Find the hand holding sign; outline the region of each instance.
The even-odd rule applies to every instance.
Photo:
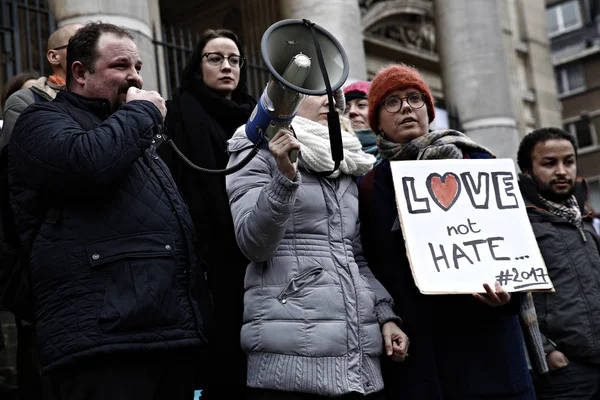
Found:
[[[487,283],[483,285],[487,295],[483,295],[478,293],[472,294],[475,298],[490,306],[495,307],[503,305],[508,303],[511,299],[511,295],[504,290],[498,281],[495,281],[495,291],[491,289],[491,288]]]

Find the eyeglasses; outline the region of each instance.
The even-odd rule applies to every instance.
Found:
[[[227,59],[230,66],[234,68],[241,68],[244,63],[244,58],[238,55],[234,55],[226,56],[220,53],[216,52],[211,52],[207,53],[203,53],[202,57],[206,57],[209,64],[213,66],[218,66],[222,65],[223,61]]]
[[[57,51],[62,49],[66,49],[68,46],[68,44],[65,45],[64,45],[57,47],[53,48],[52,50]]]
[[[424,99],[424,93],[411,93],[405,97],[401,97],[391,96],[382,101],[379,105],[383,104],[384,108],[390,113],[395,113],[399,111],[402,107],[403,102],[406,101],[412,109],[417,109],[421,108],[425,104]]]

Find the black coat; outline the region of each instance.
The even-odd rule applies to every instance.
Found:
[[[245,387],[246,377],[246,357],[240,347],[240,334],[243,313],[244,275],[249,262],[238,248],[226,188],[224,175],[211,175],[194,170],[183,162],[168,145],[163,145],[158,152],[168,165],[183,196],[189,205],[196,232],[197,246],[201,258],[208,265],[207,281],[215,303],[214,319],[215,323],[214,336],[210,339],[215,356],[230,361],[222,364],[224,369],[213,368],[215,385],[228,386],[235,384]],[[168,101],[167,133],[182,152],[196,165],[210,169],[225,169],[228,163],[227,142],[239,126],[245,124],[256,103],[249,95],[242,95],[242,100],[234,101],[220,97],[197,78],[189,88],[176,90],[172,101]]]
[[[11,187],[11,202],[17,218],[17,226],[23,239],[32,241],[31,275],[36,311],[37,334],[40,345],[42,366],[47,370],[73,363],[82,358],[103,353],[183,348],[194,349],[204,344],[207,317],[210,313],[210,302],[202,270],[195,252],[193,226],[187,207],[179,194],[166,166],[156,154],[154,143],[159,136],[162,120],[159,110],[151,102],[135,101],[123,105],[111,115],[107,100],[89,99],[67,92],[61,92],[53,102],[30,105],[18,120],[9,149],[9,180]]]
[[[548,211],[538,198],[538,192],[532,179],[527,175],[520,174],[519,184],[526,204],[527,212],[550,278],[556,291],[532,293],[540,327],[543,336],[545,351],[550,352],[556,348],[562,352],[571,360],[600,364],[600,241],[592,225],[592,215],[584,210],[584,202],[587,197],[584,182],[577,182],[575,186],[575,195],[583,216],[582,227],[586,240],[575,225]]]

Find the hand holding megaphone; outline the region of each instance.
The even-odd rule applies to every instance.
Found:
[[[275,158],[279,169],[282,174],[292,181],[294,180],[297,172],[297,159],[291,160],[290,154],[294,151],[296,155],[300,148],[300,143],[289,130],[281,129],[269,140],[269,149]]]

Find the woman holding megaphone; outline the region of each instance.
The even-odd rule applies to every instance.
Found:
[[[280,130],[246,167],[227,177],[227,187],[237,239],[241,249],[251,261],[245,273],[244,322],[241,337],[242,346],[248,357],[248,383],[251,399],[315,399],[329,397],[383,399],[383,382],[379,364],[382,350],[393,360],[402,361],[406,356],[409,344],[407,337],[398,326],[401,321],[393,312],[391,297],[369,270],[362,252],[358,218],[358,190],[354,180],[372,168],[376,158],[364,153],[346,118],[341,123],[344,158],[337,170],[326,177],[320,174],[333,168],[328,131],[328,96],[311,96],[302,101],[291,124],[293,131]],[[242,125],[229,142],[230,165],[235,165],[253,149]],[[336,91],[336,108],[344,110],[343,92]],[[299,150],[297,161],[292,162],[289,155],[292,150]]]
[[[246,368],[246,358],[239,345],[239,333],[241,328],[243,307],[243,280],[245,267],[248,261],[240,251],[236,243],[228,200],[225,187],[225,178],[221,175],[202,173],[189,166],[166,143],[159,148],[159,153],[169,167],[181,193],[189,206],[196,232],[196,247],[206,267],[207,282],[214,299],[214,324],[209,336],[211,359],[222,360],[207,367],[204,382],[199,382],[198,387],[206,398],[226,397],[226,393],[238,393],[245,388]],[[227,164],[226,141],[231,138],[236,128],[246,122],[257,102],[248,94],[246,86],[246,66],[241,44],[236,34],[228,30],[205,30],[183,71],[181,87],[175,90],[172,101],[167,101],[166,134],[192,163],[208,169],[223,169]]]

